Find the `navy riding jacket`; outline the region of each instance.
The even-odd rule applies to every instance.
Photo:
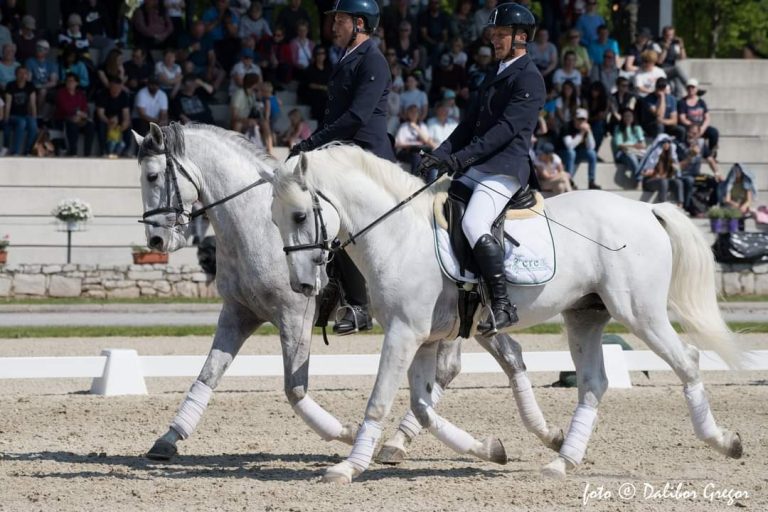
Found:
[[[443,160],[453,154],[464,168],[473,167],[484,173],[517,176],[521,184],[529,183],[531,176],[531,165],[530,158],[531,138],[537,124],[539,112],[545,103],[546,91],[543,77],[527,53],[514,62],[497,76],[497,65],[486,76],[480,88],[477,100],[471,105],[466,117],[445,141],[432,153]]]
[[[392,144],[387,132],[387,99],[391,82],[391,73],[385,58],[370,39],[361,44],[350,54],[344,57],[332,71],[328,84],[328,101],[323,122],[311,137],[312,144],[316,147],[334,141],[351,141],[381,158],[396,161]]]

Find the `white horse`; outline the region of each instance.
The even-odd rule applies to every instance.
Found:
[[[681,380],[696,435],[721,453],[738,459],[742,452],[740,437],[715,425],[699,373],[697,349],[682,342],[668,319],[668,304],[699,346],[715,349],[728,362],[739,357],[717,305],[712,254],[697,227],[672,204],[649,205],[605,192],[587,191],[557,196],[547,201],[547,216],[573,229],[552,226],[558,260],[556,276],[544,286],[509,287],[510,298],[519,306],[520,327],[532,326],[562,312],[577,376],[579,401],[558,456],[541,471],[547,476],[564,477],[566,471],[581,462],[597,417],[597,407],[607,387],[601,345],[601,333],[611,317],[620,321],[671,366]],[[473,441],[434,412],[429,391],[435,380],[435,340],[446,338],[456,322],[457,286],[443,275],[435,257],[433,241],[433,194],[427,192],[360,237],[346,249],[370,285],[372,310],[386,332],[376,381],[350,457],[326,471],[326,481],[349,482],[367,468],[396,391],[407,372],[412,392],[411,409],[425,428],[457,451]],[[282,235],[287,251],[291,288],[308,296],[316,292],[318,277],[331,249],[318,231],[321,226],[329,239],[355,234],[424,184],[391,164],[352,146],[332,145],[291,160],[274,177],[273,219]],[[591,240],[625,248],[614,252]]]
[[[148,245],[158,250],[173,251],[185,246],[190,228],[188,213],[196,200],[210,207],[207,213],[217,237],[217,287],[224,302],[211,349],[202,369],[166,433],[158,439],[147,455],[151,458],[166,460],[176,455],[178,441],[192,434],[204,413],[213,390],[247,338],[263,322],[269,321],[279,328],[284,365],[285,393],[296,414],[326,441],[337,440],[352,445],[358,424],[344,425],[314,402],[307,392],[311,332],[315,317],[315,300],[293,293],[288,285],[288,271],[278,230],[270,220],[271,186],[253,186],[262,172],[269,176],[278,163],[237,134],[216,127],[203,125],[159,127],[153,123],[147,138],[135,134],[139,149],[140,175]],[[560,431],[550,431],[534,398],[525,369],[519,344],[507,336],[481,341],[496,348],[494,354],[512,381],[514,394],[526,426],[548,446],[557,450],[562,442]],[[442,343],[437,359],[438,373],[435,398],[460,371],[460,346],[458,341]],[[421,430],[418,421],[409,412],[381,456],[384,462],[395,463],[403,460],[407,443]],[[472,446],[470,451],[483,459],[506,463],[506,455],[499,441],[492,439]]]

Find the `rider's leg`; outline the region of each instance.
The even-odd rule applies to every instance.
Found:
[[[351,334],[360,330],[370,330],[372,326],[372,320],[368,310],[368,304],[365,280],[349,256],[343,251],[338,251],[335,257],[340,280],[343,292],[343,297],[347,307],[343,308],[343,317],[336,322],[333,329],[336,334],[340,335]]]
[[[504,250],[491,234],[492,224],[501,213],[510,199],[521,186],[519,181],[516,177],[500,175],[489,175],[470,168],[466,174],[458,179],[463,183],[474,184],[474,190],[462,222],[462,227],[471,247],[477,264],[484,279],[488,285],[492,297],[491,316],[485,321],[477,325],[482,335],[488,336],[517,322],[516,308],[511,303],[507,295],[506,281],[504,269]]]

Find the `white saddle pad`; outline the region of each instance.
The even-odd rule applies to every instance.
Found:
[[[545,209],[543,215],[525,219],[505,221],[505,231],[521,245],[517,248],[510,240],[505,240],[505,270],[507,282],[517,285],[538,285],[546,283],[554,277],[556,270],[556,254],[548,217]],[[448,233],[433,220],[436,256],[444,274],[456,282],[477,283],[477,278],[467,271],[463,277],[460,273],[458,262],[452,250]]]

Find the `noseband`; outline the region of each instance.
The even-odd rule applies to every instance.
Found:
[[[324,255],[326,252],[331,253],[338,251],[339,247],[338,240],[329,241],[327,229],[318,197],[319,196],[333,206],[333,204],[321,191],[310,191],[315,229],[315,241],[312,243],[289,246],[284,246],[283,250],[287,254],[300,251],[320,249]],[[324,263],[328,260],[323,258]]]

